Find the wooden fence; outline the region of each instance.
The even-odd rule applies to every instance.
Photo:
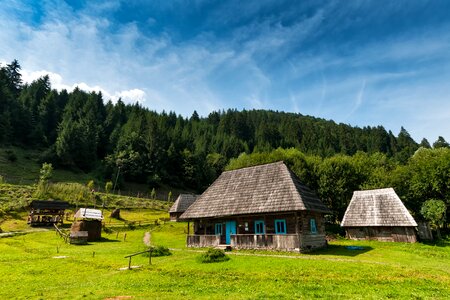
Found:
[[[128,269],[131,269],[131,258],[134,256],[145,253],[147,253],[148,251],[149,255],[149,262],[150,266],[152,264],[151,261],[153,248],[150,248],[150,249],[140,252],[132,254],[125,256],[125,258],[129,258],[129,262]]]
[[[53,224],[56,230],[56,234],[58,235],[62,238],[63,238],[65,243],[67,243],[67,242],[69,235],[63,232],[58,228],[56,224]]]

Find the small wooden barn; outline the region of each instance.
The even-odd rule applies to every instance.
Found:
[[[417,224],[396,193],[393,188],[380,189],[359,191],[355,191],[341,223],[341,227],[345,228],[347,238],[358,240],[365,240],[363,239],[396,242],[416,242],[416,230]]]
[[[169,211],[171,221],[178,221],[179,217],[186,211],[188,207],[193,204],[198,196],[199,195],[189,194],[180,194],[172,206]]]
[[[84,239],[86,234],[83,232],[87,232],[87,241],[96,241],[101,239],[101,235],[102,225],[103,216],[101,210],[95,209],[84,208],[80,208],[74,215],[75,220],[72,225],[70,235],[72,244],[72,237],[75,243],[79,243],[75,241],[78,237]]]
[[[194,221],[193,232],[188,231],[187,242],[187,247],[207,247],[223,245],[244,249],[276,249],[294,251],[305,251],[326,246],[324,214],[331,212],[319,199],[313,191],[303,184],[288,168],[282,161],[274,163],[223,172],[219,177],[181,216],[181,220]]]
[[[54,224],[63,224],[64,214],[65,209],[69,208],[69,203],[62,201],[53,201],[33,200],[30,204],[30,210],[27,223],[31,226],[51,226]]]

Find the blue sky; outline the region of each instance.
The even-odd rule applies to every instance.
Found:
[[[213,110],[233,108],[242,109],[267,109],[301,113],[361,127],[381,125],[397,134],[403,125],[418,143],[425,136],[432,144],[440,135],[450,142],[450,1],[283,1],[279,0],[235,1],[176,0],[170,1],[24,1],[2,0],[0,7],[0,62],[5,63],[17,58],[22,65],[24,79],[28,81],[49,73],[53,87],[71,89],[76,85],[86,90],[102,91],[106,98],[115,101],[120,97],[127,102],[139,101],[145,106],[157,111],[173,111],[189,117],[195,109],[204,117]]]

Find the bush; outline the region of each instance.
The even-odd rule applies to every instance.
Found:
[[[152,257],[169,256],[173,254],[168,250],[170,249],[165,246],[157,246],[153,247],[150,248],[154,249],[152,251]],[[148,251],[147,253],[144,254],[144,256],[148,257],[149,255]]]
[[[199,260],[201,263],[205,263],[222,262],[227,261],[231,258],[227,257],[224,251],[219,249],[210,248],[204,253],[200,255]]]
[[[102,227],[104,228],[102,228],[105,233],[110,234],[114,231],[110,228],[105,226]]]

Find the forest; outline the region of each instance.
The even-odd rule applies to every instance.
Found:
[[[282,159],[286,161],[297,175],[315,190],[334,211],[336,220],[341,218],[353,190],[365,188],[394,187],[409,209],[417,216],[424,216],[420,212],[425,200],[438,200],[450,204],[450,146],[442,136],[431,145],[425,138],[418,144],[402,126],[397,136],[380,126],[362,128],[295,113],[261,110],[239,110],[232,109],[211,112],[207,117],[201,117],[195,110],[189,118],[171,112],[157,112],[138,104],[126,104],[119,99],[115,104],[98,92],[87,92],[77,88],[70,92],[52,89],[49,77],[44,76],[30,83],[23,83],[20,63],[16,59],[7,65],[0,65],[0,146],[12,145],[28,149],[40,149],[40,161],[50,163],[55,167],[94,173],[102,180],[112,180],[117,174],[120,182],[135,182],[144,183],[151,187],[157,187],[161,184],[202,192],[223,170]]]

